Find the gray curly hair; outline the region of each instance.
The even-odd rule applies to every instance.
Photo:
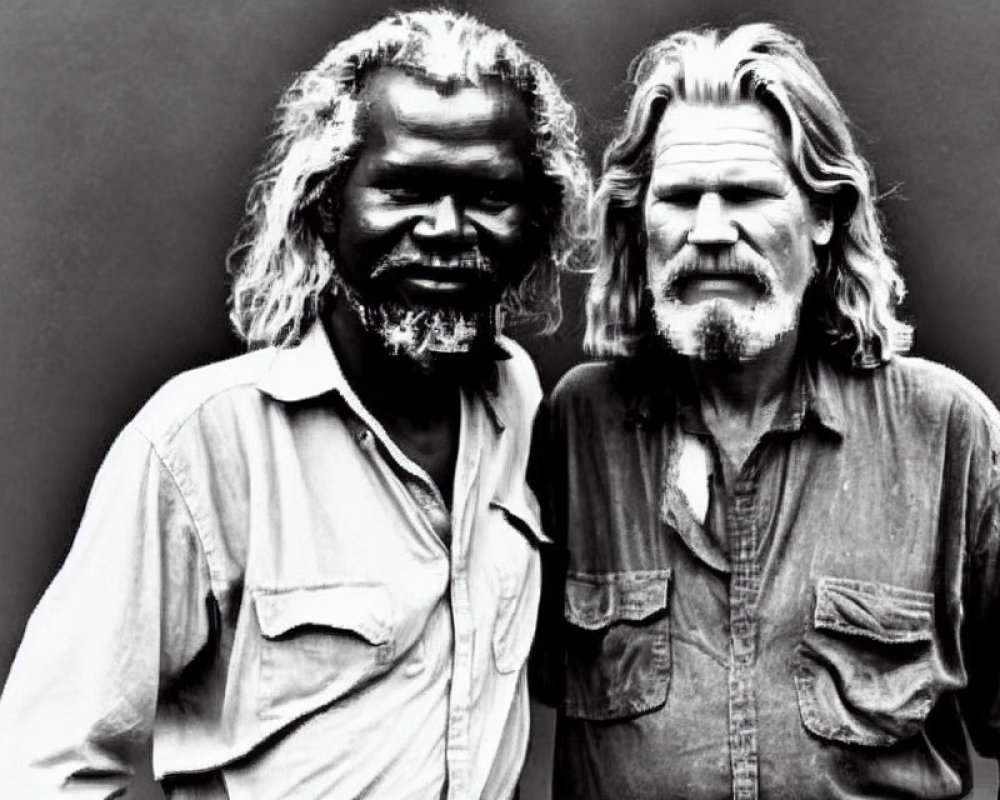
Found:
[[[434,10],[391,15],[333,47],[317,66],[297,77],[280,101],[272,144],[256,175],[247,200],[244,220],[226,261],[232,278],[229,316],[238,334],[252,347],[293,344],[318,315],[337,268],[320,241],[317,205],[338,189],[356,161],[362,145],[363,91],[366,79],[380,68],[394,68],[445,84],[460,82],[474,86],[491,79],[514,87],[524,100],[532,123],[533,145],[531,172],[539,178],[534,220],[545,240],[521,284],[508,289],[499,304],[504,317],[511,321],[542,320],[546,331],[554,330],[561,318],[559,271],[573,266],[586,239],[586,216],[591,179],[579,145],[575,112],[548,70],[506,34],[463,14]]]
[[[756,101],[774,113],[788,137],[794,170],[813,201],[827,204],[833,209],[834,231],[830,244],[818,253],[819,274],[805,295],[801,316],[803,332],[813,346],[825,349],[837,360],[864,368],[876,366],[910,347],[912,327],[895,316],[906,289],[887,248],[875,202],[873,173],[856,148],[841,105],[798,40],[771,24],[742,25],[726,35],[712,29],[677,33],[647,48],[632,63],[628,76],[635,87],[622,133],[605,150],[603,175],[596,190],[593,214],[598,240],[597,262],[588,293],[585,348],[598,357],[628,356],[654,333],[646,290],[642,208],[651,173],[651,144],[667,104],[675,100],[697,103],[730,104]]]

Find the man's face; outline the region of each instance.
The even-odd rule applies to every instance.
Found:
[[[425,362],[441,353],[466,353],[490,335],[492,310],[504,288],[522,279],[536,246],[529,233],[525,159],[530,147],[527,109],[512,88],[497,84],[444,91],[420,78],[389,70],[376,74],[366,88],[369,117],[363,148],[343,187],[332,245],[336,266],[367,327],[382,338],[391,351]]]
[[[704,360],[744,360],[759,356],[797,327],[802,298],[815,268],[815,246],[829,243],[831,222],[819,218],[791,172],[788,144],[775,118],[756,102],[725,106],[674,103],[665,111],[655,136],[651,178],[644,204],[645,229],[648,237],[647,268],[655,320],[660,334],[681,354]]]

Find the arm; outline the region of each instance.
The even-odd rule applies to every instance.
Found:
[[[126,428],[112,447],[97,476],[76,538],[66,561],[30,619],[0,702],[0,795],[15,797],[68,797],[93,799],[119,796],[150,744],[159,688],[187,664],[207,640],[208,626],[205,601],[209,591],[208,573],[189,510],[172,477],[148,441],[132,428]]]
[[[540,504],[544,531],[554,543],[542,553],[542,579],[541,596],[535,638],[529,660],[529,688],[534,699],[557,709],[562,700],[563,660],[562,638],[563,598],[566,562],[565,545],[566,539],[559,513],[559,502],[565,495],[564,465],[559,462],[565,455],[554,434],[553,411],[549,403],[543,403],[537,416],[532,441],[532,448],[528,471],[528,481]]]
[[[973,744],[980,755],[1000,761],[1000,653],[996,645],[1000,624],[1000,484],[994,482],[970,541],[965,602],[966,618],[963,633],[963,648],[969,681],[962,698],[963,715]]]

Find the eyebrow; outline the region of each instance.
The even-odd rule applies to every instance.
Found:
[[[473,179],[504,183],[521,182],[525,177],[525,172],[520,160],[515,157],[503,158],[491,157],[465,161],[461,164],[447,164],[443,166],[439,163],[433,164],[400,160],[382,159],[372,164],[369,173],[374,180],[389,178],[407,180],[418,180],[452,174]]]

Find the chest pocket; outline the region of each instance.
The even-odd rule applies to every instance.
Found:
[[[670,624],[668,610],[670,570],[657,570],[598,574],[571,573],[567,576],[564,612],[566,624],[566,673],[564,711],[567,716],[595,720],[608,720],[633,716],[661,707],[666,701],[670,681],[671,663]]]
[[[331,585],[277,590],[257,589],[252,591],[254,607],[261,634],[259,660],[260,703],[259,713],[262,718],[285,717],[305,712],[343,697],[389,669],[395,661],[396,651],[390,594],[381,584],[343,583]]]
[[[812,734],[840,743],[873,746],[888,746],[917,733],[944,687],[934,670],[933,594],[884,584],[819,576],[816,585],[816,602],[812,626],[797,649],[793,672],[802,723]]]

